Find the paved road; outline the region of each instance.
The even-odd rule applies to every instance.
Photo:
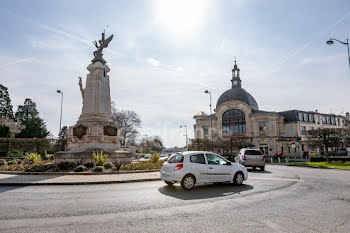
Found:
[[[270,165],[265,172],[251,171],[249,180],[242,186],[235,186],[228,184],[197,186],[191,191],[184,191],[178,186],[168,187],[162,182],[150,182],[121,184],[70,186],[39,186],[17,187],[0,187],[0,232],[7,232],[333,232],[350,232],[350,171],[327,170]]]

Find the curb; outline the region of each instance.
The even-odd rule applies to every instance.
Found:
[[[139,173],[158,172],[161,170],[159,169],[156,169],[152,170],[140,170],[128,171],[104,172],[98,173],[88,172],[90,173],[84,172],[30,172],[12,171],[0,171],[0,174],[21,175],[65,175],[109,175],[122,174]]]
[[[110,181],[105,181],[85,182],[68,182],[48,183],[0,183],[0,186],[35,186],[54,185],[86,185],[105,184],[109,184],[128,183],[144,182],[151,181],[159,181],[162,179],[158,178],[149,178],[147,179],[142,179],[130,180]]]
[[[299,166],[287,165],[285,166],[292,167],[307,168],[317,169],[332,170],[345,171],[350,172],[350,169],[346,169],[334,168],[329,168],[315,167],[303,166]]]

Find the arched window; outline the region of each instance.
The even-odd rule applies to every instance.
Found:
[[[243,111],[236,109],[232,109],[223,113],[222,118],[222,131],[223,135],[232,135],[243,134],[246,132],[245,115]]]

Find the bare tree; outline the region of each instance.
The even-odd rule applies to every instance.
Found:
[[[112,103],[112,119],[117,125],[120,129],[121,131],[121,135],[120,144],[124,146],[128,144],[133,144],[135,141],[139,133],[138,129],[141,127],[141,122],[142,122],[138,114],[135,112],[131,110],[118,110],[114,105],[114,103]]]
[[[161,152],[161,151],[163,148],[163,143],[162,139],[158,136],[150,137],[146,136],[141,139],[140,144],[139,146],[142,148],[142,152],[144,153],[157,152]]]
[[[338,132],[338,129],[326,128],[317,128],[319,129],[315,129],[307,131],[308,138],[308,142],[309,146],[316,148],[318,148],[321,150],[323,149],[326,157],[327,163],[329,160],[329,154],[328,152],[329,148],[336,147],[340,145],[340,140]]]

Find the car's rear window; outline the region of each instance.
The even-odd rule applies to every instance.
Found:
[[[183,161],[183,155],[179,154],[173,154],[173,156],[172,154],[168,160],[168,163],[182,163]]]
[[[257,150],[246,150],[245,153],[245,155],[262,155],[261,151]]]

